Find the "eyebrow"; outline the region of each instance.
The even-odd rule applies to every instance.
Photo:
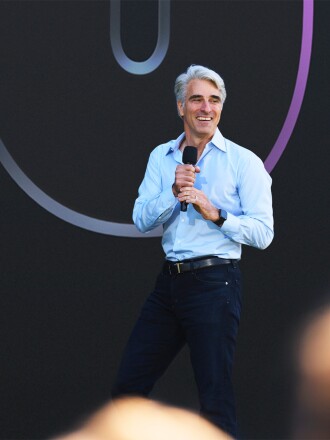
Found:
[[[193,95],[188,98],[190,100],[198,98],[203,98],[203,96],[201,95],[195,94],[197,95]],[[216,99],[220,101],[221,101],[220,96],[216,95],[211,95],[210,97],[214,99]]]

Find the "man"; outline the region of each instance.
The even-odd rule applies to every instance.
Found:
[[[271,179],[265,170],[262,161],[251,152],[224,138],[217,128],[226,96],[224,82],[217,73],[205,67],[194,65],[177,78],[175,85],[178,112],[183,121],[184,131],[178,138],[155,148],[150,156],[144,179],[139,189],[139,196],[135,203],[133,215],[134,222],[140,231],[146,232],[162,224],[164,229],[162,243],[166,256],[164,267],[157,279],[155,289],[146,302],[126,348],[112,396],[127,394],[148,395],[157,379],[161,376],[183,345],[187,343],[190,350],[191,361],[198,389],[202,415],[235,437],[237,433],[234,398],[231,376],[236,339],[241,309],[240,274],[238,262],[241,256],[241,245],[246,244],[262,249],[269,245],[273,237],[273,224],[271,194]],[[182,154],[186,146],[195,146],[197,150],[197,166],[182,163]],[[180,210],[181,202],[186,202],[188,207],[186,212]]]

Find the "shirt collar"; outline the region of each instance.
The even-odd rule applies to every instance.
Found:
[[[219,129],[217,128],[215,133],[211,141],[209,142],[211,143],[216,147],[221,150],[225,152],[227,151],[225,140]]]
[[[167,156],[168,154],[178,150],[184,137],[185,137],[185,133],[183,132],[176,140],[172,141],[170,146],[167,152],[166,153]]]
[[[227,151],[225,140],[219,129],[217,128],[213,137],[211,140],[208,144],[212,144],[217,148],[225,152]],[[183,132],[172,144],[169,148],[166,154],[167,156],[169,153],[173,153],[173,152],[178,150],[184,137],[185,137],[185,133]]]

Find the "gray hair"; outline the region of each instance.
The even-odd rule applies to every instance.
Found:
[[[191,65],[187,70],[187,72],[183,73],[176,78],[174,90],[177,101],[180,101],[184,106],[186,96],[187,88],[189,82],[194,79],[206,80],[211,82],[218,88],[220,96],[221,104],[223,105],[225,101],[226,97],[226,91],[224,82],[222,78],[214,71],[206,67],[198,65]]]

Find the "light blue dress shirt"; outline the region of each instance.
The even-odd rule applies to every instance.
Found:
[[[215,225],[212,221],[206,220],[189,203],[187,212],[181,212],[179,200],[173,195],[172,189],[177,165],[182,164],[182,153],[179,148],[185,134],[181,134],[177,139],[158,146],[151,152],[144,178],[139,188],[139,195],[135,202],[133,213],[133,220],[140,232],[147,232],[162,224],[164,231],[162,241],[164,251],[168,260],[177,261],[208,255],[215,255],[223,258],[240,259],[242,243],[264,250],[270,244],[274,236],[271,188],[271,179],[262,162],[254,153],[224,138],[217,128],[212,139],[206,146],[197,164],[201,171],[196,174],[195,187],[204,192],[214,206],[227,211],[228,216],[222,227]]]

